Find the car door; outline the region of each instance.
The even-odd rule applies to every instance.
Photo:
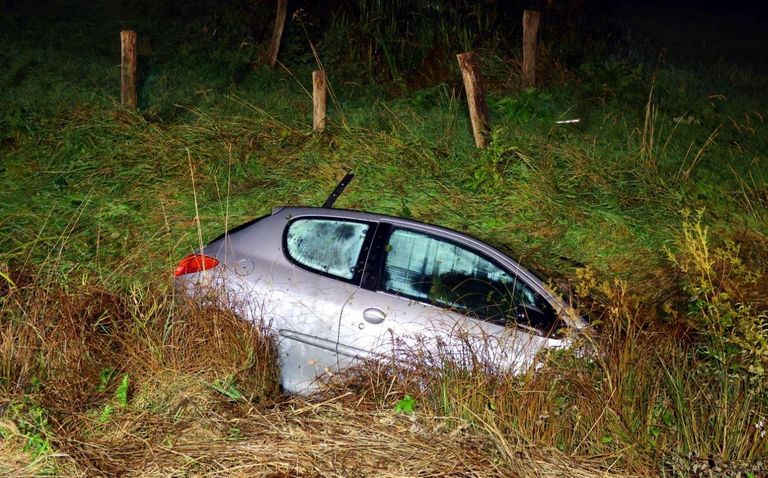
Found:
[[[287,219],[283,234],[282,247],[286,261],[283,265],[273,265],[269,317],[278,333],[282,385],[290,392],[301,392],[313,388],[317,378],[335,373],[338,369],[336,353],[339,319],[344,304],[359,286],[364,262],[375,227],[372,223],[332,217],[299,217]]]
[[[544,347],[557,345],[558,339],[551,336],[549,329],[562,325],[554,308],[543,296],[511,270],[489,256],[487,246],[482,250],[463,241],[463,236],[434,228],[409,224],[384,223],[379,226],[363,279],[363,286],[350,296],[341,314],[338,349],[340,366],[347,366],[361,358],[396,357],[401,360],[438,365],[448,360],[470,367],[479,365],[520,370],[530,365],[536,353]]]

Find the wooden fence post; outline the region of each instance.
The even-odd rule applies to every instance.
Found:
[[[312,72],[313,90],[313,130],[319,132],[323,132],[326,126],[327,93],[326,82],[326,73],[322,70],[317,70]]]
[[[269,56],[269,65],[274,68],[276,64],[278,54],[287,14],[287,0],[277,0],[277,10],[274,30],[270,45]]]
[[[121,103],[125,106],[135,109],[137,105],[136,76],[137,65],[136,52],[136,32],[129,30],[125,30],[120,32],[121,46]]]
[[[541,16],[541,12],[537,10],[525,10],[523,14],[523,80],[525,88],[536,86],[536,68],[537,46],[537,39]]]
[[[487,147],[488,113],[484,92],[483,90],[478,66],[474,56],[473,52],[465,52],[457,55],[458,62],[461,70],[467,99],[475,143],[478,148],[483,148]]]

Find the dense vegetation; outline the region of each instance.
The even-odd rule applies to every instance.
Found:
[[[595,4],[581,16],[557,0],[542,33],[542,87],[522,89],[516,29],[522,5],[517,2],[386,2],[309,2],[288,21],[278,69],[263,67],[273,8],[270,2],[231,2],[213,7],[202,2],[125,2],[114,7],[48,1],[46,8],[4,1],[0,23],[0,470],[28,474],[226,474],[264,472],[289,476],[459,474],[635,474],[761,476],[768,456],[768,139],[765,54],[711,39],[705,57],[694,40],[676,38],[638,11],[629,19]],[[319,205],[346,170],[358,174],[337,205],[409,217],[462,230],[508,250],[521,261],[541,270],[590,317],[596,332],[573,351],[548,354],[538,372],[518,377],[449,369],[411,372],[368,366],[336,379],[325,395],[311,400],[279,396],[274,347],[267,332],[242,323],[226,311],[199,310],[175,301],[170,272],[179,258],[225,229],[284,204]],[[487,150],[474,149],[454,53],[476,48],[489,91],[493,141]],[[126,111],[118,105],[119,30],[127,26],[139,31],[140,80],[139,111]],[[309,74],[319,59],[327,69],[333,95],[329,129],[323,134],[312,134]],[[753,45],[763,45],[766,34],[753,29]],[[352,449],[355,458],[342,461],[340,451]],[[580,124],[555,124],[574,117]]]

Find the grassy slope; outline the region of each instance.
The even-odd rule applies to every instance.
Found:
[[[63,22],[29,22],[23,11],[0,19],[0,193],[0,272],[9,264],[32,264],[59,284],[93,283],[122,291],[130,285],[151,283],[166,288],[174,261],[226,227],[268,212],[273,206],[285,204],[320,205],[345,170],[354,169],[358,177],[337,205],[411,217],[456,228],[511,249],[518,258],[577,284],[577,264],[589,265],[602,278],[623,277],[648,305],[680,288],[664,248],[676,248],[685,209],[705,209],[703,220],[713,228],[713,240],[731,239],[749,253],[756,271],[766,270],[768,128],[764,121],[768,103],[762,91],[766,73],[717,64],[705,71],[682,64],[650,71],[599,59],[539,91],[521,92],[511,82],[491,93],[494,144],[487,152],[474,150],[462,98],[455,97],[459,76],[442,85],[391,98],[375,87],[329,76],[337,98],[327,135],[311,134],[311,103],[305,92],[310,74],[298,66],[289,71],[245,70],[250,51],[201,30],[173,26],[174,44],[164,45],[157,34],[141,49],[144,68],[140,115],[123,111],[114,103],[118,93],[117,34],[121,22],[76,15]],[[582,117],[580,127],[555,126],[553,120]],[[100,12],[108,18],[119,18],[119,12]],[[691,116],[678,125],[673,118]],[[200,230],[194,217],[199,208]]]
[[[310,134],[310,101],[304,92],[308,73],[258,70],[232,82],[244,62],[242,53],[203,35],[179,49],[148,46],[141,97],[144,117],[121,112],[115,105],[117,74],[113,34],[103,25],[91,36],[73,32],[92,31],[94,23],[81,19],[82,24],[60,25],[62,37],[7,32],[3,50],[3,96],[2,245],[10,255],[45,254],[62,234],[70,236],[64,261],[93,268],[137,255],[129,269],[156,270],[195,245],[192,172],[195,177],[204,240],[221,231],[227,210],[234,224],[281,204],[320,204],[345,169],[355,169],[359,177],[338,205],[394,214],[412,213],[417,218],[463,229],[493,242],[501,242],[550,271],[565,269],[554,257],[563,256],[610,273],[642,273],[663,262],[662,246],[669,245],[682,208],[708,208],[707,219],[728,232],[747,226],[765,235],[766,127],[762,120],[767,100],[757,95],[763,77],[727,72],[725,64],[704,76],[691,70],[669,68],[658,71],[650,116],[646,114],[646,98],[653,87],[651,73],[599,62],[540,93],[498,92],[492,100],[495,145],[485,153],[472,149],[463,104],[451,94],[457,84],[431,88],[392,101],[374,89],[330,77],[339,99],[328,136]],[[552,120],[582,115],[586,125],[575,128],[553,126]],[[671,118],[689,115],[695,123],[675,126]]]
[[[4,247],[11,256],[49,250],[71,221],[77,220],[65,257],[69,262],[93,266],[140,253],[143,269],[160,267],[169,255],[177,257],[195,244],[192,178],[194,172],[204,239],[220,232],[228,210],[230,223],[237,223],[282,204],[319,204],[345,169],[355,169],[359,176],[339,205],[394,214],[410,211],[417,218],[463,229],[493,242],[503,242],[522,254],[535,249],[534,261],[553,271],[561,268],[552,256],[564,256],[614,274],[647,269],[646,259],[636,266],[631,261],[641,251],[650,251],[653,264],[661,264],[661,246],[668,245],[682,208],[708,208],[707,219],[730,231],[745,226],[765,234],[764,193],[765,130],[757,111],[722,112],[704,125],[682,125],[672,134],[670,116],[688,111],[660,112],[643,134],[643,104],[620,114],[618,105],[589,106],[585,128],[574,131],[549,125],[549,117],[523,124],[498,114],[494,119],[499,128],[495,144],[487,153],[472,150],[461,104],[449,98],[425,110],[406,99],[343,98],[340,106],[349,119],[349,127],[341,126],[337,113],[329,135],[318,137],[309,132],[308,102],[297,83],[282,73],[260,70],[237,88],[222,88],[213,99],[188,102],[177,119],[163,123],[120,112],[109,102],[106,80],[93,101],[75,101],[43,114],[27,103],[23,90],[7,99],[2,188]],[[574,105],[552,99],[552,109],[566,111]],[[64,93],[76,96],[82,92],[65,87]]]

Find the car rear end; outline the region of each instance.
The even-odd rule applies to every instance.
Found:
[[[259,249],[258,245],[262,244],[268,248],[269,236],[266,232],[270,229],[270,220],[279,209],[275,209],[272,214],[263,216],[238,226],[215,238],[207,245],[181,259],[174,270],[175,290],[186,298],[192,298],[199,303],[223,303],[222,296],[232,296],[228,292],[237,281],[252,274],[256,269],[257,259],[252,251]]]

